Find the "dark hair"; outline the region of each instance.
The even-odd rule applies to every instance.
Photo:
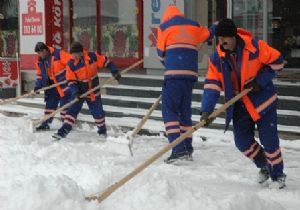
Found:
[[[37,42],[37,44],[35,46],[35,50],[36,54],[38,52],[40,52],[45,49],[48,50],[50,49],[48,47],[45,43],[41,42]]]
[[[217,36],[228,37],[236,37],[237,35],[237,28],[233,20],[228,18],[225,18],[220,21],[217,26],[215,35]]]
[[[77,42],[73,42],[70,49],[70,53],[74,53],[83,52],[83,47],[81,43]]]

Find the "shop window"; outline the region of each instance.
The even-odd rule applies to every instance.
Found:
[[[137,1],[131,0],[101,0],[101,18],[101,53],[109,57],[136,58],[138,57],[138,37],[137,14]]]
[[[84,47],[89,49],[95,51],[97,47],[96,46],[96,1],[94,0],[73,0],[73,29],[72,27],[73,39],[74,41],[78,41],[83,44]]]
[[[244,28],[252,33],[255,38],[259,39],[263,39],[263,0],[233,0],[232,2],[233,8],[233,12],[232,16],[237,26]]]
[[[2,1],[0,5],[0,57],[16,57],[16,53],[18,52],[18,17],[17,0],[12,0],[10,1]]]
[[[269,17],[270,25],[269,23],[270,28],[269,41],[270,39],[273,46],[281,51],[284,57],[287,62],[286,67],[291,68],[299,68],[300,64],[300,27],[299,18],[300,5],[300,1],[284,0],[273,0],[270,4],[271,15]]]

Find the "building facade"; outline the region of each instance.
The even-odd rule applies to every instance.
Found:
[[[3,61],[20,57],[20,66],[23,83],[23,90],[30,90],[30,81],[34,80],[34,63],[36,56],[33,50],[36,41],[44,41],[49,45],[68,50],[72,41],[79,41],[87,48],[98,51],[110,57],[121,67],[126,67],[143,58],[144,62],[144,68],[149,69],[148,73],[159,72],[162,67],[156,58],[155,50],[156,38],[156,28],[160,23],[160,19],[165,8],[171,3],[175,3],[184,12],[186,16],[200,22],[203,25],[208,26],[215,21],[225,17],[231,17],[236,21],[237,25],[245,28],[252,32],[256,38],[263,39],[283,53],[287,62],[287,68],[300,69],[300,24],[296,17],[299,17],[300,2],[288,0],[179,0],[59,0],[0,0],[0,56]],[[199,68],[205,71],[209,54],[214,50],[215,42],[200,45]],[[3,73],[3,66],[0,70],[0,78]]]

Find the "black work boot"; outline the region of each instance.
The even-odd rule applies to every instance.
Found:
[[[52,137],[56,140],[60,140],[61,138],[65,138],[70,131],[65,129],[59,129],[57,132],[52,135]]]
[[[282,174],[281,175],[276,177],[277,178],[272,178],[272,181],[269,187],[273,189],[282,189],[286,187],[285,180],[286,182],[286,174],[284,173]]]
[[[175,162],[179,160],[186,160],[191,161],[193,160],[192,156],[192,152],[186,151],[182,151],[184,152],[180,152],[178,153],[172,152],[170,156],[166,159],[163,161],[168,164]]]
[[[265,183],[265,182],[269,179],[270,175],[269,171],[266,165],[265,167],[261,168],[258,174],[257,179],[258,183],[261,184]]]
[[[37,127],[36,126],[36,131],[49,131],[50,129],[50,128],[48,124],[43,124],[41,125]]]

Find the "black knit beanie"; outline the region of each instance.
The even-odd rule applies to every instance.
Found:
[[[73,54],[71,53],[76,53],[83,52],[83,47],[81,43],[77,42],[73,42],[70,49],[70,53]]]
[[[228,18],[224,18],[226,19],[222,19],[218,24],[216,30],[216,36],[229,37],[233,37],[237,36],[237,28],[233,20]]]

